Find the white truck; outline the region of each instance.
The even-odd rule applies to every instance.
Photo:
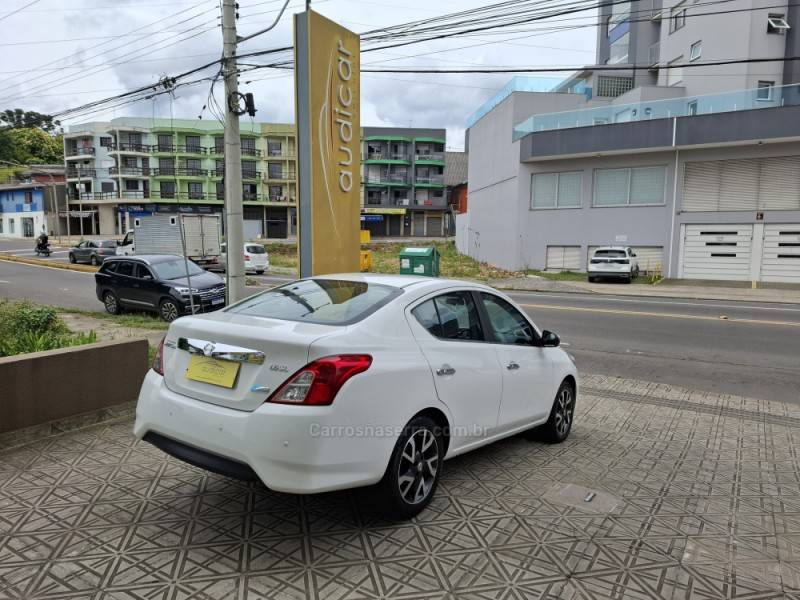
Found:
[[[221,215],[179,214],[161,213],[160,212],[132,214],[133,229],[127,232],[123,240],[117,245],[116,255],[174,254],[183,255],[182,231],[188,258],[199,264],[213,265],[219,262],[221,251]]]

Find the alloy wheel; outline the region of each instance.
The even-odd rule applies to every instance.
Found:
[[[436,437],[429,429],[419,429],[413,433],[406,443],[400,459],[398,471],[398,484],[400,493],[404,501],[409,504],[418,504],[428,497],[434,485],[439,466],[439,449]]]
[[[178,317],[178,311],[177,307],[174,303],[170,302],[164,302],[161,306],[161,312],[162,318],[166,321],[170,322],[174,320]]]
[[[104,300],[105,308],[109,314],[116,314],[117,310],[117,300],[114,294],[109,292],[105,295]]]
[[[573,395],[570,386],[564,385],[560,391],[556,400],[555,413],[555,427],[557,432],[560,437],[565,437],[572,425],[574,409]]]

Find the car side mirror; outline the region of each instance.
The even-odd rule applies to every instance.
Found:
[[[544,347],[556,347],[560,345],[560,339],[558,335],[552,332],[546,330],[542,332],[540,345]]]

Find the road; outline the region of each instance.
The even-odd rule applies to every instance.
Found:
[[[583,371],[673,384],[711,392],[735,394],[764,399],[800,403],[800,304],[771,304],[652,298],[619,297],[589,294],[512,293],[513,297],[541,328],[552,330],[560,335],[565,348],[575,356],[579,369]],[[88,310],[101,310],[101,305],[95,297],[93,274],[12,263],[0,262],[0,297],[21,299],[27,298],[43,303]],[[255,277],[267,285],[289,281],[284,276]],[[254,293],[260,288],[248,288]]]

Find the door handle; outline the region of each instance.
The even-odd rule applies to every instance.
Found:
[[[514,361],[510,361],[505,367],[509,370],[516,370],[520,368],[520,365]]]
[[[456,370],[448,364],[444,364],[436,370],[437,375],[442,376],[451,375],[455,374]]]

